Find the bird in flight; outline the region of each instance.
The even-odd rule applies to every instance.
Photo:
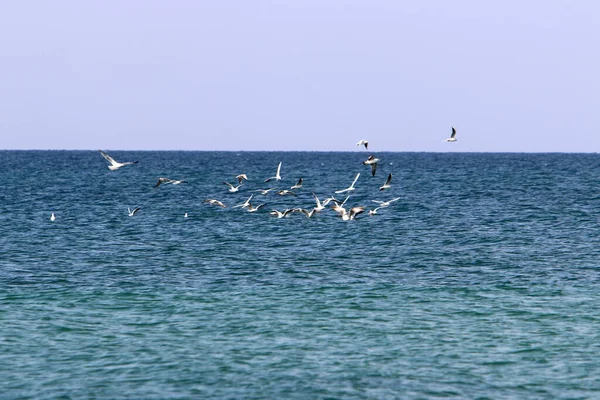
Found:
[[[139,206],[137,207],[132,210],[128,207],[128,214],[131,218],[132,217],[140,210],[141,206]]]
[[[160,177],[154,187],[155,188],[159,187],[162,184],[170,184],[177,185],[183,183],[187,183],[187,181],[183,180],[175,180],[168,178]]]
[[[116,170],[124,166],[138,163],[138,161],[126,162],[120,163],[122,162],[118,162],[106,153],[101,150],[99,150],[100,154],[111,164],[107,167],[111,170]]]
[[[276,175],[272,177],[268,178],[264,181],[265,183],[271,181],[271,180],[275,180],[277,181],[281,180],[281,177],[280,172],[282,163],[280,162],[277,169]]]
[[[354,185],[358,179],[360,175],[360,173],[358,173],[355,178],[351,185],[348,188],[336,191],[334,192],[337,194],[344,193],[349,191],[353,191],[355,190]]]
[[[356,146],[359,146],[364,145],[365,149],[369,150],[368,149],[368,143],[370,143],[366,140],[363,139],[361,140],[357,143],[356,142]]]
[[[379,191],[384,191],[382,190],[388,189],[391,187],[392,173],[390,173],[387,178],[385,182],[379,189]]]
[[[367,160],[366,159],[363,163],[363,165],[370,165],[371,167],[372,176],[375,176],[376,171],[377,167],[377,163],[381,160],[377,158],[376,158],[372,155],[370,155]]]
[[[451,136],[448,138],[443,141],[445,142],[455,142],[457,141],[456,136],[456,130],[453,126],[452,129]]]

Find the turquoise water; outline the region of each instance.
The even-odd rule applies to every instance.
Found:
[[[0,397],[27,399],[78,398],[126,399],[251,398],[353,399],[434,398],[600,398],[600,275],[600,158],[594,154],[488,154],[376,153],[381,160],[375,178],[362,163],[370,153],[220,152],[108,152],[120,161],[139,160],[138,164],[111,171],[97,151],[0,151],[0,222]],[[359,171],[361,175],[347,205],[375,208],[374,200],[401,199],[371,217],[365,212],[352,221],[344,221],[329,208],[309,219],[297,212],[282,220],[268,214],[273,209],[314,206],[312,191],[323,199],[348,186]],[[272,187],[289,189],[302,176],[305,183],[296,196],[261,195],[254,190]],[[256,214],[232,207],[253,195],[252,204],[268,203]],[[240,172],[249,177],[238,193],[229,193],[223,181],[233,182]],[[187,184],[154,186],[159,177],[187,180]],[[268,184],[262,180],[273,175],[280,160],[282,181]],[[201,203],[208,198],[220,199],[230,207],[221,208]],[[381,193],[377,190],[392,171],[392,188]],[[126,208],[143,207],[131,218]]]

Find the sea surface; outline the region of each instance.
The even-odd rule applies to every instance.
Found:
[[[359,149],[353,152],[163,152],[107,151],[118,161],[140,161],[112,172],[98,151],[0,151],[0,399],[383,399],[581,399],[600,398],[600,154],[369,153]],[[366,211],[347,221],[328,208],[310,218],[298,212],[281,219],[270,215],[271,210],[315,207],[314,193],[322,200],[349,186],[358,172],[359,178],[344,207],[364,206]],[[256,192],[266,188],[288,189],[303,177],[303,187],[286,196]],[[233,183],[240,172],[249,177],[237,193],[229,193],[224,181]],[[252,205],[267,204],[255,213],[234,206],[252,196]],[[362,162],[371,154],[380,159],[375,177]],[[371,217],[368,212],[380,201],[401,197]],[[159,177],[186,180],[184,184],[155,186]],[[280,161],[282,181],[262,182],[274,174]],[[205,199],[219,199],[229,207],[223,208],[203,203]],[[390,172],[393,176],[391,189],[378,191]],[[126,210],[142,206],[132,218]],[[347,193],[334,195],[343,202]]]

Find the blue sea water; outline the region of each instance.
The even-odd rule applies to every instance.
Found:
[[[370,152],[108,152],[119,161],[140,160],[135,164],[112,172],[97,151],[0,151],[0,397],[12,399],[187,399],[196,398],[335,399],[482,398],[523,399],[600,398],[600,156],[593,154],[374,153],[381,160],[374,178],[362,163]],[[270,210],[314,206],[313,192],[323,199],[350,185],[358,172],[361,176],[345,205],[367,208],[353,221],[344,221],[329,208],[309,219],[297,212],[282,220],[268,214]],[[294,196],[262,195],[254,190],[272,187],[289,189],[302,176],[305,185]],[[234,182],[238,173],[246,173],[249,179],[237,193],[229,193],[223,181]],[[233,207],[253,194],[252,204],[268,204],[255,214]],[[373,201],[395,198],[400,199],[371,217],[367,212],[378,205]],[[187,180],[187,184],[154,186],[159,177]],[[282,181],[266,183],[262,180],[273,175],[280,161]],[[224,209],[201,203],[210,197],[228,204]],[[391,171],[392,187],[383,193],[378,190]],[[134,217],[128,217],[127,208],[142,207]]]

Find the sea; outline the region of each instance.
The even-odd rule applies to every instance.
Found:
[[[118,161],[139,161],[112,172],[99,151],[0,151],[0,399],[600,399],[600,158],[599,154],[449,153],[370,152],[358,150],[345,152],[106,151]],[[315,195],[321,201],[333,197],[346,208],[362,207],[353,219],[342,219],[329,205],[311,217],[295,211],[280,219],[271,211],[316,207]],[[233,194],[224,182],[235,183],[242,172],[249,178]],[[379,159],[375,176],[364,162],[371,153]],[[255,213],[238,206],[249,198],[252,205],[266,204]],[[276,191],[290,188],[302,178],[302,187],[282,196]],[[186,181],[155,186],[160,177]],[[263,182],[274,175],[281,161],[281,180]],[[379,202],[399,198],[371,215]],[[221,200],[226,208],[203,202],[208,199]],[[349,187],[358,173],[354,191],[334,193]],[[379,190],[391,172],[391,188]],[[133,217],[127,211],[141,207]]]

